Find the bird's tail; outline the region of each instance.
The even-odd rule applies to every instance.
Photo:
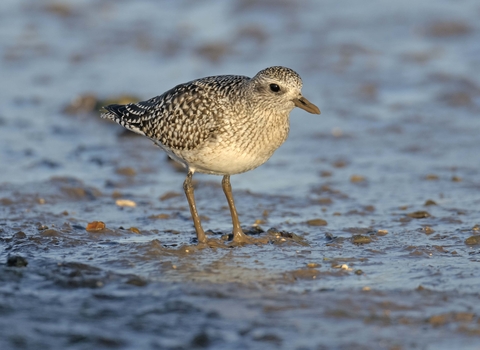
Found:
[[[101,118],[108,119],[113,121],[121,125],[127,129],[142,135],[145,135],[142,125],[142,118],[143,114],[137,112],[141,112],[134,108],[134,104],[123,105],[113,104],[111,105],[105,106],[102,108],[106,111],[102,111]]]

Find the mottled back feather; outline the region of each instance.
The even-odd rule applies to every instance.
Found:
[[[191,150],[195,149],[209,138],[217,129],[222,127],[222,116],[225,110],[231,102],[228,97],[234,89],[250,78],[242,76],[235,76],[230,75],[203,78],[179,85],[161,95],[142,102],[119,105],[115,104],[104,107],[108,112],[102,114],[102,118],[110,119],[130,130],[148,137],[161,146],[174,150]]]

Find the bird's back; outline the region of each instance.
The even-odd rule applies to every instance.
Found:
[[[124,105],[115,104],[104,107],[106,112],[102,114],[102,118],[110,119],[130,130],[148,137],[160,146],[172,150],[193,150],[198,147],[222,126],[225,113],[235,102],[238,92],[243,84],[251,78],[243,76],[228,75],[208,77],[178,85],[159,96],[141,102]]]

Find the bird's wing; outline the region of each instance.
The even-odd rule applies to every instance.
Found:
[[[191,83],[179,85],[163,94],[146,101],[124,105],[111,105],[104,107],[107,112],[101,115],[105,118],[110,119],[130,130],[148,137],[158,144],[173,150],[189,150],[197,148],[201,143],[210,137],[211,133],[215,131],[217,127],[218,116],[222,114],[222,108],[210,91],[206,91],[205,87]]]

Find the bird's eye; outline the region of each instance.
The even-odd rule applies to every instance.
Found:
[[[270,87],[271,91],[276,92],[280,91],[280,87],[276,84],[270,84]]]

